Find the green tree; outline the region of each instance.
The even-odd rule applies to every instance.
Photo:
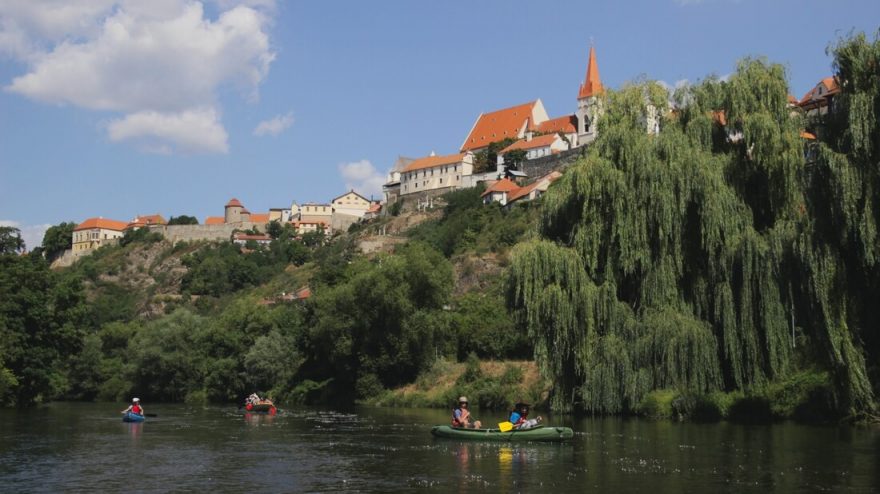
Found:
[[[0,255],[13,254],[19,253],[25,249],[25,244],[20,235],[20,231],[18,228],[6,226],[0,226]]]
[[[199,223],[196,217],[192,216],[184,215],[178,216],[171,216],[168,221],[167,225],[198,225]]]
[[[659,136],[645,133],[648,102],[665,115],[666,91],[650,82],[609,93],[599,136],[584,161],[571,168],[543,197],[542,238],[515,247],[508,277],[508,303],[531,338],[542,370],[557,383],[553,404],[555,408],[610,413],[630,411],[652,389],[677,389],[699,394],[720,390],[754,391],[791,374],[800,365],[818,366],[834,375],[838,410],[851,414],[873,413],[875,405],[864,354],[877,356],[875,329],[880,323],[871,288],[878,284],[877,193],[876,142],[880,142],[876,115],[878,100],[878,45],[858,36],[834,47],[841,86],[840,118],[849,123],[844,132],[819,145],[818,165],[806,166],[798,119],[786,105],[788,91],[783,68],[760,60],[744,60],[726,83],[711,79],[679,93],[681,111],[663,119]],[[729,126],[722,128],[711,114],[723,110]]]
[[[63,222],[57,225],[49,227],[46,231],[43,237],[42,246],[44,255],[49,262],[53,261],[63,254],[63,252],[72,248],[73,231],[76,226],[75,222]]]

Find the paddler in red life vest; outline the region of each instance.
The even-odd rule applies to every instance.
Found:
[[[458,401],[458,407],[453,410],[452,419],[452,427],[477,429],[481,428],[481,422],[473,419],[468,409],[468,400],[466,396],[461,396]]]
[[[123,414],[129,412],[140,415],[144,414],[143,408],[141,407],[139,398],[133,398],[132,403],[129,407],[121,412]]]

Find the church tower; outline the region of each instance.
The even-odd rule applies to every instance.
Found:
[[[576,113],[578,124],[578,144],[583,145],[592,142],[597,137],[597,121],[604,112],[603,104],[600,97],[605,90],[600,79],[595,52],[595,48],[591,45],[585,81],[580,85],[578,97],[578,108]]]

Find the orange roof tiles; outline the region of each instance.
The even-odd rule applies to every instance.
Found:
[[[825,77],[818,84],[808,91],[797,105],[803,106],[815,100],[831,95],[837,94],[840,90],[839,85],[834,77]],[[824,93],[820,95],[820,86],[824,86]]]
[[[459,163],[462,161],[467,153],[459,153],[455,154],[442,156],[430,156],[417,159],[409,163],[403,171],[404,173],[433,167]]]
[[[505,179],[498,180],[491,184],[481,195],[482,198],[492,193],[499,192],[504,192],[508,193],[519,189],[519,186],[514,182],[507,178],[503,178]]]
[[[207,217],[205,220],[204,224],[207,225],[212,225],[225,224],[225,218],[223,217]]]
[[[269,223],[269,215],[268,213],[264,214],[252,214],[254,213],[250,214],[250,222],[255,223]]]
[[[577,120],[575,115],[569,115],[548,120],[538,125],[537,130],[543,133],[554,133],[559,132],[564,134],[577,133]]]
[[[533,149],[537,148],[548,147],[554,143],[559,138],[556,133],[534,137],[530,140],[522,139],[512,144],[504,149],[499,153],[503,154],[518,149]]]
[[[234,239],[239,240],[245,240],[266,241],[271,241],[272,237],[267,234],[253,234],[239,233],[235,233],[233,236]]]
[[[89,218],[78,225],[74,230],[75,231],[97,228],[118,231],[124,231],[128,223],[99,217],[97,218]]]
[[[129,222],[126,228],[144,227],[150,225],[162,225],[166,223],[165,219],[161,215],[157,214],[155,215],[137,216],[135,219]]]
[[[799,135],[801,136],[799,137],[809,140],[815,140],[816,136],[812,133],[805,131],[801,131]]]
[[[239,207],[243,207],[242,203],[235,198],[233,198],[224,206],[227,207],[232,207],[236,206]]]
[[[554,171],[530,184],[520,188],[519,189],[508,194],[507,201],[509,203],[513,202],[531,193],[536,188],[546,181],[553,182],[562,176],[560,172]]]
[[[373,203],[367,211],[369,213],[377,213],[382,210],[382,205],[379,203]]]
[[[492,112],[481,114],[478,118],[473,128],[461,147],[461,151],[483,148],[494,142],[509,138],[519,138],[522,129],[532,130],[536,128],[535,123],[531,121],[533,110],[539,101],[537,100],[531,102]]]
[[[588,98],[601,93],[604,92],[604,88],[601,82],[597,65],[594,47],[591,46],[589,54],[588,66],[584,82],[580,87],[578,99]]]

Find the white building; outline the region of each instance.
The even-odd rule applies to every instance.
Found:
[[[463,152],[456,154],[441,156],[432,155],[417,159],[409,163],[401,173],[400,190],[400,196],[404,196],[429,191],[462,187],[464,177],[472,175],[473,171],[473,152]]]
[[[580,86],[578,97],[578,108],[576,114],[578,125],[578,145],[585,145],[596,139],[598,127],[597,122],[604,112],[603,102],[601,96],[604,92],[604,88],[601,82],[597,65],[594,47],[590,47],[588,66],[584,82]]]
[[[551,134],[532,137],[532,133],[528,133],[526,137],[512,144],[498,153],[498,164],[505,164],[505,156],[508,152],[520,150],[526,152],[525,159],[529,160],[551,155],[569,149],[569,144],[558,134]]]

